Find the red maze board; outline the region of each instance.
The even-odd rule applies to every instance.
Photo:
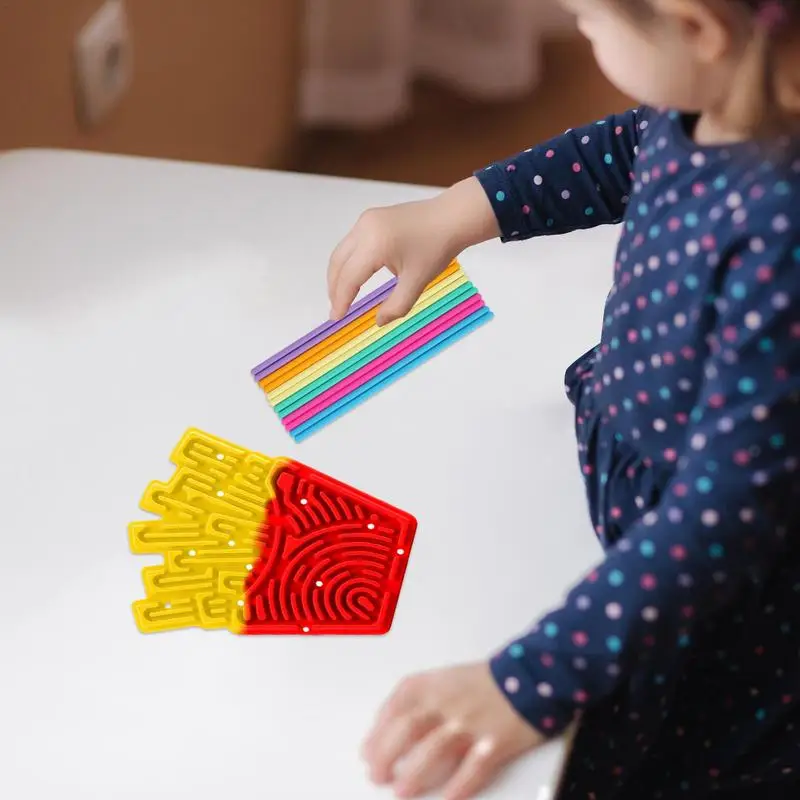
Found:
[[[137,625],[143,634],[188,628],[225,629],[237,634],[382,635],[391,628],[417,525],[414,517],[296,461],[281,458],[273,459],[193,429],[186,433],[170,457],[177,469],[168,483],[154,481],[148,486],[140,505],[155,516],[151,520],[133,523],[128,529],[132,553],[162,556],[164,563],[142,569],[145,597],[132,605]]]

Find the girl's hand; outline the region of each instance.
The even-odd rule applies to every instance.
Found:
[[[430,282],[438,275],[466,248],[499,235],[493,210],[478,180],[471,177],[432,199],[370,210],[364,213],[353,228],[337,247],[331,257],[328,272],[328,285],[332,319],[341,319],[347,312],[363,284],[385,265],[399,278],[396,287],[378,310],[377,324],[384,325],[407,314]]]
[[[372,781],[380,785],[392,785],[397,798],[419,797],[443,787],[445,800],[468,800],[492,782],[503,768],[523,754],[543,744],[546,739],[519,716],[498,689],[486,662],[440,670],[412,677],[402,683],[382,710],[363,748],[363,756],[367,762]]]

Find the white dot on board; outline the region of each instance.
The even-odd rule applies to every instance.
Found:
[[[253,569],[253,565],[251,564],[247,564],[246,567],[247,571],[251,571]]]
[[[366,527],[370,530],[374,530],[375,528],[375,524],[373,523],[369,523]]]
[[[303,629],[302,629],[304,633],[308,633],[310,629],[307,627],[303,627]]]
[[[170,609],[171,607],[171,603],[165,603],[164,606],[165,609]]]
[[[191,557],[197,556],[196,555],[196,551],[192,549],[188,551],[188,555]]]
[[[244,606],[244,602],[243,600],[240,600],[236,602],[239,607],[243,607]]]
[[[308,504],[308,500],[306,498],[302,498],[300,501],[301,505],[306,505]]]
[[[223,497],[225,493],[223,493],[225,492],[220,490],[220,491],[217,492],[217,496],[219,497]]]
[[[229,540],[228,544],[230,547],[234,547],[236,544],[235,540]]]
[[[405,553],[404,549],[401,548],[396,551],[398,556],[399,554],[401,557]]]
[[[224,460],[224,454],[220,453],[218,455],[217,453],[216,459],[220,461]]]
[[[316,585],[317,587],[321,587],[323,586],[323,582],[318,580],[317,582],[316,580]]]

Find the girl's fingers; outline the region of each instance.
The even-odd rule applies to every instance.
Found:
[[[355,246],[354,251],[342,264],[334,278],[331,293],[331,315],[333,319],[341,319],[348,311],[364,283],[381,268],[382,264],[376,262],[373,256]]]
[[[444,800],[469,800],[477,795],[493,781],[504,764],[498,750],[489,739],[476,742],[461,763],[458,769],[446,785],[443,792]]]
[[[411,271],[405,269],[399,276],[395,287],[389,296],[382,304],[377,312],[376,323],[380,326],[385,325],[408,314],[425,289],[428,282],[420,271]]]
[[[369,760],[370,776],[373,782],[379,785],[385,785],[393,782],[397,765],[414,747],[422,739],[435,729],[438,723],[436,717],[426,714],[412,714],[400,716],[384,723],[373,744]]]
[[[405,798],[419,797],[431,793],[447,782],[457,771],[469,747],[469,741],[465,736],[449,726],[443,725],[431,732],[411,750],[398,769],[393,787],[398,797]]]
[[[356,238],[352,229],[339,243],[332,253],[329,262],[327,273],[328,296],[332,303],[333,291],[339,276],[342,267],[354,252],[356,244]]]

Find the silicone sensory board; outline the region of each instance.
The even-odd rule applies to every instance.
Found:
[[[163,556],[163,564],[142,569],[146,597],[132,604],[137,625],[144,634],[186,628],[225,629],[237,634],[344,634],[379,635],[390,631],[417,525],[412,516],[298,462],[252,452],[198,430],[188,430],[170,457],[176,469],[168,483],[153,481],[148,487],[141,502],[142,509],[155,515],[155,519],[131,524],[128,531],[132,553]]]
[[[493,316],[475,287],[468,279],[458,262],[453,262],[443,273],[430,283],[407,316],[382,327],[376,325],[377,308],[397,284],[393,279],[354,304],[342,320],[325,323],[253,369],[252,373],[286,429],[296,441],[301,441],[490,320]]]

